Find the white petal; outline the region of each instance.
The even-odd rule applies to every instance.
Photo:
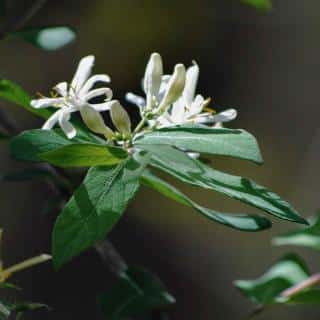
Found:
[[[94,64],[95,58],[92,54],[81,59],[78,66],[75,74],[71,83],[71,90],[77,92],[82,88],[89,77]]]
[[[59,106],[64,103],[64,98],[41,98],[39,99],[31,100],[30,105],[31,103],[31,106],[37,109],[41,108],[45,108],[53,106],[57,107],[61,107]]]
[[[88,104],[81,106],[80,113],[81,115],[83,120],[89,129],[96,133],[105,135],[109,138],[112,138],[113,133],[111,129],[106,126],[104,121],[102,117],[99,112],[94,109]]]
[[[90,91],[82,97],[84,99],[82,100],[88,101],[93,98],[98,97],[104,95],[106,96],[106,99],[104,100],[109,100],[111,99],[113,94],[111,89],[109,88],[99,88]]]
[[[234,120],[237,116],[237,111],[234,109],[228,109],[222,112],[217,114],[210,117],[210,122],[226,122]]]
[[[152,103],[153,97],[155,97],[158,95],[161,83],[161,79],[163,74],[163,67],[161,55],[157,53],[153,53],[150,58],[146,68],[144,79],[144,85],[143,83],[144,90],[147,96],[147,107],[152,107]]]
[[[115,100],[110,100],[112,101],[103,102],[105,103],[93,104],[89,104],[92,108],[99,112],[110,110]]]
[[[143,109],[144,108],[146,103],[145,99],[137,95],[130,92],[126,94],[125,99],[129,102]]]
[[[68,85],[67,82],[61,82],[57,84],[54,88],[55,91],[60,95],[64,97],[67,96],[68,92],[67,93],[68,89]]]
[[[111,79],[108,75],[102,74],[98,74],[100,75],[95,75],[89,78],[86,82],[82,88],[79,93],[79,95],[83,95],[87,93],[97,82],[101,82],[108,83],[112,80]]]
[[[130,134],[131,132],[131,121],[129,116],[125,109],[124,109],[118,101],[115,101],[112,105],[110,111],[110,115],[113,123],[120,133],[126,134]]]
[[[186,80],[185,87],[183,93],[183,95],[185,99],[188,106],[190,106],[194,99],[196,87],[197,85],[199,74],[199,68],[197,64],[195,62],[194,65],[188,68],[187,72],[186,73]]]
[[[174,72],[172,76],[169,81],[166,92],[160,104],[159,109],[160,112],[164,110],[170,105],[178,99],[181,95],[185,85],[185,81],[186,71],[184,65],[180,64],[177,64],[174,69]]]
[[[186,107],[185,100],[182,98],[180,98],[173,104],[171,112],[171,117],[174,123],[177,124],[182,124],[184,121],[185,116],[187,115],[186,112]]]
[[[195,99],[191,104],[189,110],[188,116],[191,117],[196,115],[202,112],[203,108],[205,104],[205,100],[201,95],[197,95]]]
[[[59,124],[61,128],[69,139],[71,139],[75,137],[76,135],[76,131],[75,129],[69,120],[70,120],[70,112],[66,110],[61,110],[61,111],[59,115]]]
[[[51,115],[43,125],[42,128],[44,130],[51,130],[59,120],[59,116],[60,116],[62,110],[59,110],[57,111]]]

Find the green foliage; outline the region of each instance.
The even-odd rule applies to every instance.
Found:
[[[36,115],[46,119],[47,118],[51,115],[51,111],[44,109],[37,109],[33,108],[30,104],[31,98],[28,93],[25,92],[20,86],[9,80],[4,79],[0,79],[0,98],[16,104],[22,107],[28,111]]]
[[[295,254],[288,254],[281,259],[263,275],[257,279],[253,280],[239,280],[234,282],[235,286],[246,296],[254,302],[259,304],[286,303],[290,300],[281,296],[284,291],[289,288],[300,283],[308,278],[310,274],[303,260]]]
[[[119,320],[131,316],[137,316],[144,315],[153,310],[162,309],[175,303],[174,297],[169,293],[157,277],[150,273],[140,268],[129,268],[122,274],[116,284],[106,293],[101,296],[100,301],[103,312],[107,319],[114,320]]]
[[[272,1],[270,0],[241,0],[242,3],[252,6],[257,9],[267,11],[272,9]]]
[[[263,217],[253,215],[237,214],[230,214],[222,213],[200,206],[174,187],[168,183],[157,177],[150,172],[146,171],[143,175],[141,179],[142,183],[149,187],[154,189],[165,196],[182,204],[194,208],[198,212],[211,220],[232,228],[243,231],[260,231],[271,227],[271,222]]]
[[[59,216],[54,227],[53,236],[53,261],[56,268],[60,268],[63,264],[67,262],[77,255],[105,237],[122,215],[128,204],[138,190],[139,186],[139,178],[143,171],[149,160],[149,154],[142,154],[138,161],[131,158],[115,166],[109,167],[94,167],[90,169],[84,181],[76,191]]]
[[[254,161],[257,163],[262,163],[262,158],[256,139],[249,133],[244,130],[234,130],[222,128],[217,129],[204,126],[195,125],[191,126],[181,126],[164,128],[149,133],[142,136],[135,141],[135,144],[153,144],[151,145],[160,144],[170,145],[186,150],[217,155],[227,156]]]
[[[9,34],[9,37],[14,38],[18,38],[23,40],[41,49],[51,51],[60,49],[71,43],[75,40],[76,36],[74,29],[66,26],[50,26],[46,27],[27,28],[17,32]]]
[[[104,165],[107,166],[116,164],[122,161],[128,157],[128,155],[126,151],[118,147],[114,147],[106,145],[84,144],[72,144],[66,146],[43,153],[38,156],[43,160],[49,163],[57,166],[66,167],[81,167],[100,166]]]
[[[320,215],[319,215],[313,219],[312,219],[310,227],[290,232],[283,235],[278,236],[273,239],[273,244],[278,245],[291,245],[307,247],[312,248],[310,249],[320,250]]]
[[[138,145],[142,149],[152,153],[152,158],[151,165],[164,171],[172,175],[182,181],[189,184],[211,190],[216,191],[258,208],[270,214],[282,219],[300,223],[307,224],[307,222],[292,208],[290,204],[283,200],[276,194],[248,179],[228,174],[215,170],[196,160],[192,159],[183,152],[166,145],[145,145]]]

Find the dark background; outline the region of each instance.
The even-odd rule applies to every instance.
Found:
[[[320,205],[318,194],[320,132],[318,128],[319,116],[320,58],[320,3],[316,0],[274,0],[274,9],[269,13],[263,14],[241,4],[236,0],[217,0],[181,1],[155,0],[143,1],[123,0],[87,1],[81,0],[51,1],[31,20],[30,25],[69,24],[78,29],[78,40],[72,45],[58,52],[47,53],[17,41],[1,41],[0,76],[17,82],[33,94],[38,91],[45,93],[59,81],[70,80],[80,57],[94,53],[97,59],[95,71],[108,73],[112,78],[112,88],[116,97],[135,115],[136,110],[124,102],[122,98],[127,91],[139,92],[141,79],[149,55],[154,51],[162,53],[167,73],[178,61],[189,65],[194,58],[200,66],[199,93],[212,97],[218,110],[229,107],[237,107],[240,117],[230,125],[235,128],[245,128],[258,138],[265,160],[264,166],[226,159],[214,159],[214,166],[225,171],[251,177],[288,199],[306,217],[314,214]],[[253,306],[232,287],[232,280],[253,278],[261,274],[285,251],[294,250],[304,255],[314,272],[319,268],[319,254],[300,249],[271,247],[270,241],[274,235],[296,226],[276,219],[272,230],[254,234],[237,232],[206,220],[195,212],[143,188],[109,237],[130,264],[144,266],[158,275],[178,300],[171,312],[173,320],[189,319],[243,319]],[[45,302],[54,308],[51,313],[35,313],[32,319],[101,319],[96,303],[97,294],[107,288],[113,281],[94,251],[88,251],[56,273],[49,264],[26,271],[11,279],[26,289],[19,295],[28,300]],[[50,191],[42,181],[23,183],[0,184],[1,214],[0,224],[5,229],[4,254],[6,264],[11,264],[36,254],[50,251],[50,235],[54,219],[58,212],[45,216],[40,211],[50,196]],[[255,210],[220,195],[176,184],[201,203],[217,210],[255,212]],[[319,310],[315,307],[277,307],[263,315],[258,319],[319,319]],[[40,127],[42,122],[17,107],[1,103],[21,129]],[[6,144],[1,143],[0,173],[22,168],[23,164],[10,160]],[[12,8],[19,8],[21,14],[30,3],[21,0],[12,2]]]

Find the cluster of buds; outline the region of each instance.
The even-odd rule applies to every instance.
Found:
[[[34,108],[43,108],[52,107],[57,109],[45,123],[42,128],[49,131],[58,123],[68,138],[72,139],[76,134],[76,130],[70,120],[72,113],[79,112],[86,126],[95,133],[105,136],[108,141],[115,141],[120,144],[130,141],[134,136],[147,128],[148,130],[183,124],[204,124],[212,126],[221,126],[223,122],[232,120],[238,115],[235,109],[229,109],[217,114],[207,107],[211,99],[206,99],[201,95],[196,95],[196,90],[199,74],[199,67],[195,62],[187,70],[183,64],[175,65],[172,75],[164,75],[163,70],[163,64],[161,56],[157,53],[153,53],[148,62],[143,80],[143,90],[145,94],[145,98],[132,93],[127,93],[126,100],[138,106],[142,120],[133,131],[129,115],[118,100],[114,100],[112,91],[109,87],[95,88],[96,83],[102,83],[106,84],[110,82],[110,76],[103,74],[91,75],[95,57],[91,55],[81,59],[76,72],[70,84],[66,82],[61,82],[54,87],[54,95],[50,97],[41,97],[30,102]],[[104,110],[109,112],[116,131],[107,126],[101,114]],[[92,103],[92,98],[103,97],[104,101],[100,103]]]

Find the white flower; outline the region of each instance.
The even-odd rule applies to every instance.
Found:
[[[177,101],[173,103],[172,108],[157,119],[157,127],[163,127],[187,124],[211,124],[221,125],[221,123],[233,120],[238,115],[235,109],[229,109],[218,114],[214,114],[210,111],[206,111],[205,108],[210,101],[210,99],[204,99],[202,95],[195,95],[199,74],[199,68],[195,61],[193,66],[189,67],[186,73],[186,80],[184,89],[181,96]]]
[[[110,77],[103,74],[95,75],[91,76],[91,72],[93,67],[95,58],[92,55],[82,58],[70,85],[65,82],[58,83],[54,88],[58,96],[50,98],[45,97],[31,101],[31,105],[35,108],[41,108],[54,107],[59,109],[46,121],[42,128],[46,130],[50,130],[58,123],[69,139],[71,139],[76,135],[76,131],[70,121],[71,113],[79,111],[85,106],[85,109],[91,108],[98,112],[109,110],[111,105],[112,92],[110,88],[105,87],[103,88],[93,89],[93,86],[98,82],[102,82],[106,83],[110,82]],[[90,100],[100,96],[106,96],[104,103],[90,103]],[[82,117],[86,117],[86,112],[81,112]]]
[[[157,53],[153,53],[151,56],[147,65],[143,81],[143,89],[146,95],[146,99],[131,93],[127,93],[126,98],[128,101],[138,106],[142,117],[146,111],[152,111],[153,114],[162,113],[166,111],[168,107],[181,96],[185,83],[186,72],[184,65],[180,64],[175,65],[173,75],[163,75],[163,65],[161,56]]]

